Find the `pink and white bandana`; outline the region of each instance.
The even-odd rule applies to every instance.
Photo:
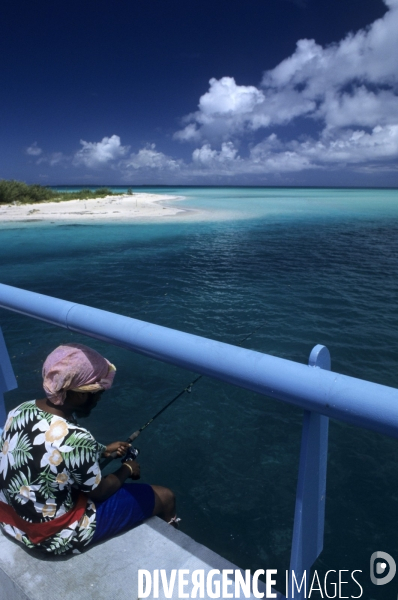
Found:
[[[95,392],[109,389],[112,385],[116,369],[110,362],[94,350],[82,344],[72,343],[59,346],[46,358],[42,369],[44,391],[51,402],[56,405],[62,405],[65,400],[67,390],[83,392]]]

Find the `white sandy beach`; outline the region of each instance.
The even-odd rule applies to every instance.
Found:
[[[0,223],[10,222],[49,221],[85,222],[112,221],[126,222],[138,219],[152,219],[156,220],[168,217],[187,215],[189,211],[164,203],[182,199],[181,197],[147,193],[136,193],[132,195],[122,194],[87,200],[74,200],[14,205],[0,205]]]

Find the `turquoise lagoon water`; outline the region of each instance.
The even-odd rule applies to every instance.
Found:
[[[246,188],[150,188],[134,189],[183,196],[177,206],[193,212],[162,220],[111,225],[11,224],[0,229],[1,282],[235,344],[261,325],[261,329],[244,343],[249,348],[306,363],[312,347],[319,343],[328,346],[335,371],[398,388],[398,190]],[[289,565],[302,415],[299,409],[205,378],[147,429],[138,440],[143,481],[171,486],[176,491],[183,531],[244,568],[278,568],[278,590],[284,591],[284,571]],[[315,566],[320,574],[330,569],[361,569],[364,598],[396,599],[398,585],[374,586],[369,581],[369,557],[378,549],[398,558],[398,441],[331,421],[324,551]],[[85,424],[101,442],[123,439],[149,419],[190,381],[192,374],[3,310],[0,319],[20,387],[6,396],[9,409],[22,400],[41,395],[40,366],[49,351],[63,341],[79,340],[94,345],[119,367],[115,385]],[[346,596],[358,594],[358,586],[345,586]]]

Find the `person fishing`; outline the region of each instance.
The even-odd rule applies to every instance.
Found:
[[[138,483],[125,483],[127,479],[139,480],[141,466],[134,460],[127,460],[113,473],[103,477],[99,462],[100,457],[124,456],[131,445],[127,442],[117,441],[105,446],[96,441],[90,432],[78,424],[74,417],[87,417],[98,403],[104,391],[111,387],[116,370],[111,363],[94,350],[82,344],[72,343],[59,346],[46,359],[43,366],[43,386],[47,398],[25,402],[10,411],[0,441],[0,526],[3,531],[30,549],[37,549],[58,555],[79,551],[88,546],[127,530],[151,516],[157,515],[171,524],[177,523],[174,493],[169,489],[161,486]]]

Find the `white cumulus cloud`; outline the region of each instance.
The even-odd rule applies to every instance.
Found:
[[[236,161],[240,161],[240,157],[237,155],[238,151],[234,146],[232,142],[226,142],[222,144],[220,152],[211,148],[210,144],[204,144],[201,148],[195,149],[192,155],[192,158],[194,165],[205,167],[211,167],[223,165],[230,165]]]
[[[179,169],[181,162],[168,156],[163,153],[156,150],[156,144],[148,144],[147,146],[136,153],[132,153],[129,158],[123,161],[123,169],[131,169],[138,170],[145,169],[170,170],[174,171]]]
[[[37,142],[33,142],[30,146],[26,148],[26,153],[31,156],[38,156],[42,154],[42,149],[39,147],[38,146]]]
[[[365,29],[349,34],[339,42],[324,47],[309,39],[298,40],[295,52],[272,69],[265,72],[259,86],[239,85],[233,77],[211,78],[208,91],[201,96],[197,111],[185,117],[185,126],[173,136],[178,140],[193,143],[199,146],[193,153],[193,163],[202,167],[222,163],[227,143],[242,143],[249,134],[249,142],[255,131],[268,130],[266,139],[248,150],[249,156],[244,159],[235,154],[233,160],[239,171],[245,166],[250,171],[262,164],[266,172],[272,164],[276,169],[293,171],[301,169],[327,167],[333,164],[357,165],[371,161],[392,161],[398,157],[397,137],[398,119],[398,0],[384,0],[389,9],[384,16]],[[302,139],[288,127],[299,118],[309,120],[318,132],[313,138]],[[275,127],[284,128],[283,142],[272,132]]]
[[[105,165],[123,157],[128,152],[129,148],[128,146],[122,146],[120,137],[117,135],[113,135],[110,137],[105,137],[99,142],[87,142],[83,140],[79,141],[82,146],[83,147],[74,154],[73,162],[76,166],[83,165],[90,168],[93,168]]]
[[[69,157],[57,152],[45,155],[35,142],[25,150],[29,155],[37,157],[36,163],[92,168],[107,166],[120,173],[121,178],[178,183],[200,179],[252,175],[267,179],[282,173],[297,173],[310,170],[338,171],[346,169],[351,173],[398,172],[398,0],[383,0],[388,8],[384,16],[364,29],[349,34],[337,42],[324,47],[310,39],[299,40],[292,55],[264,73],[259,85],[240,85],[232,76],[210,79],[208,90],[200,97],[197,110],[184,117],[182,128],[174,134],[174,139],[193,144],[192,158],[185,161],[160,151],[152,143],[131,154],[129,146],[123,146],[118,135],[103,138],[100,142],[81,141],[81,148]],[[305,0],[291,0],[304,6]]]
[[[398,124],[383,127],[379,126],[374,127],[370,133],[364,130],[353,130],[347,129],[340,132],[338,136],[327,132],[318,140],[311,140],[300,143],[295,142],[291,145],[297,152],[311,160],[311,164],[325,164],[329,163],[344,164],[362,164],[379,160],[393,161],[398,155]],[[391,168],[397,169],[396,165]]]
[[[253,148],[248,157],[242,159],[237,150],[231,142],[223,142],[220,152],[214,149],[209,144],[205,144],[200,148],[194,150],[192,164],[187,168],[197,175],[226,175],[231,176],[239,174],[265,175],[277,172],[292,172],[310,168],[319,168],[311,164],[311,160],[292,148],[287,150],[275,134],[271,134],[267,139]]]
[[[41,154],[37,161],[38,166],[40,164],[48,164],[53,167],[58,165],[67,166],[70,162],[70,157],[66,156],[63,152],[53,152],[46,154]]]

